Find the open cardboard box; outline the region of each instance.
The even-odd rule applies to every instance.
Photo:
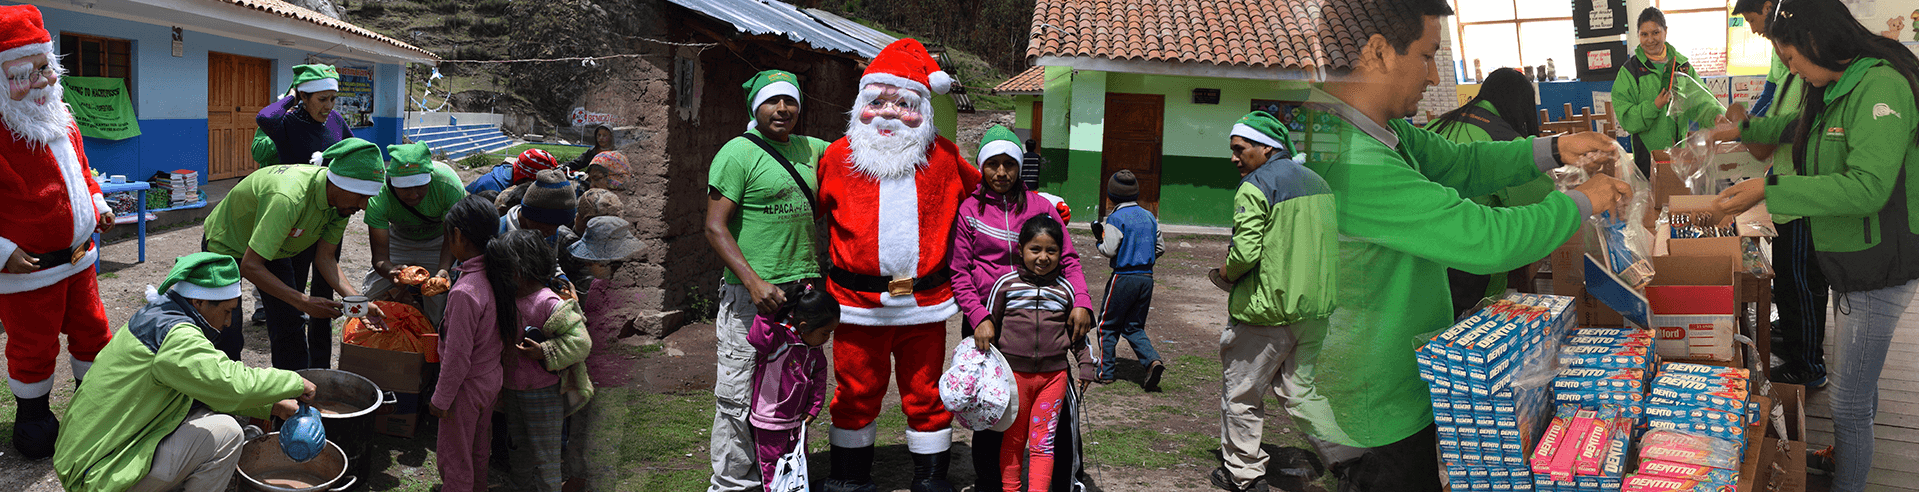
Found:
[[[341,344],[339,370],[356,374],[366,378],[386,391],[420,393],[425,385],[423,368],[425,363],[423,354],[418,353],[393,351],[348,344]]]
[[[1734,217],[1715,217],[1716,224],[1734,223],[1742,225],[1736,229],[1740,237],[1696,238],[1672,238],[1670,229],[1666,227],[1653,228],[1655,256],[1697,256],[1730,254],[1734,258],[1739,258],[1742,253],[1740,246],[1745,237],[1755,237],[1763,235],[1745,224],[1771,224],[1771,214],[1762,203]],[[1703,211],[1712,211],[1712,204],[1717,197],[1713,195],[1674,195],[1666,198],[1670,201],[1661,202],[1674,214]]]
[[[1738,304],[1733,270],[1737,264],[1736,259],[1722,256],[1664,256],[1651,258],[1657,273],[1645,292],[1652,312],[1650,328],[1655,331],[1655,351],[1664,359],[1702,360],[1718,362],[1734,362],[1737,351],[1733,336],[1737,333],[1736,316]]]

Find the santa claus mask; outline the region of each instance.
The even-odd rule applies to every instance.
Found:
[[[909,175],[918,167],[925,164],[927,147],[938,134],[937,128],[929,120],[932,115],[930,101],[921,92],[880,83],[867,84],[860,93],[853,110],[847,136],[855,168],[874,177],[885,179]]]
[[[63,100],[63,90],[58,82],[62,69],[48,54],[37,54],[0,63],[0,70],[6,74],[8,85],[8,97],[0,102],[0,116],[16,138],[23,138],[35,143],[46,144],[66,137],[71,125],[71,115]]]

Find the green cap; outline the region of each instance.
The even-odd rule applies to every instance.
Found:
[[[1290,152],[1292,147],[1289,130],[1286,125],[1270,113],[1263,111],[1254,111],[1241,118],[1234,126],[1230,135],[1244,138],[1250,141],[1281,149],[1286,149]]]
[[[335,143],[319,154],[327,161],[329,181],[340,188],[353,193],[369,196],[378,195],[385,182],[385,166],[377,145],[359,138],[348,138]]]
[[[387,152],[390,159],[387,164],[386,171],[387,178],[392,186],[399,188],[409,188],[428,185],[432,182],[432,154],[428,145],[423,143],[388,145]]]
[[[186,298],[213,301],[222,301],[239,298],[242,292],[239,284],[241,277],[236,261],[232,257],[210,252],[199,252],[179,258],[159,288],[161,292],[170,291],[177,292]]]
[[[292,88],[301,92],[311,93],[329,90],[338,90],[340,76],[335,67],[330,65],[312,64],[308,65],[300,65],[293,67],[294,77]]]
[[[996,155],[1006,155],[1011,157],[1017,162],[1022,161],[1024,157],[1024,150],[1019,143],[1017,135],[1002,125],[994,125],[983,134],[978,159],[974,164],[983,165],[987,159]]]
[[[749,106],[749,118],[757,120],[757,107],[773,97],[783,95],[793,97],[796,103],[803,101],[799,88],[797,76],[789,72],[778,70],[766,70],[759,73],[741,86],[745,90]]]

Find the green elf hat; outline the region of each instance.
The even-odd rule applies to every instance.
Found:
[[[1017,135],[1002,125],[993,125],[983,135],[976,165],[983,165],[988,158],[998,155],[1005,155],[1013,158],[1015,162],[1021,162],[1024,158],[1024,150],[1018,141]]]
[[[1269,113],[1264,111],[1254,111],[1241,118],[1233,127],[1230,136],[1238,136],[1251,141],[1279,149],[1291,150],[1289,131],[1285,124]]]
[[[410,188],[424,186],[432,182],[433,176],[431,172],[432,154],[428,145],[424,143],[388,145],[387,152],[391,160],[387,163],[386,176],[391,186],[398,188]]]
[[[199,252],[178,259],[158,290],[176,292],[187,298],[210,301],[222,301],[240,298],[242,291],[240,285],[241,275],[236,262],[232,257],[210,252]]]
[[[330,90],[338,91],[340,76],[334,66],[318,64],[293,66],[294,78],[292,88],[300,92],[311,93]]]
[[[327,177],[330,182],[342,189],[360,195],[373,196],[379,194],[385,182],[385,166],[377,145],[359,138],[348,138],[334,144],[319,154],[327,163],[328,172]]]
[[[749,106],[749,119],[757,120],[757,107],[774,97],[784,95],[794,98],[797,104],[803,100],[799,90],[797,76],[789,72],[778,70],[766,70],[759,73],[741,86],[745,89]]]

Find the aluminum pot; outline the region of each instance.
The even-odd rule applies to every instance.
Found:
[[[316,386],[316,395],[311,403],[322,410],[322,422],[326,430],[328,440],[342,449],[354,475],[364,475],[368,445],[373,437],[374,413],[380,406],[394,404],[397,400],[393,393],[381,391],[377,385],[366,378],[350,372],[331,369],[304,369],[296,372]]]
[[[357,476],[346,476],[347,458],[339,446],[329,441],[320,455],[305,463],[295,462],[280,448],[277,431],[254,438],[244,445],[237,471],[241,479],[240,490],[258,492],[342,492],[357,484]]]

